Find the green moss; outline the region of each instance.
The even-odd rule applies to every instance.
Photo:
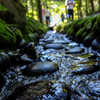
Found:
[[[93,32],[92,32],[88,34],[87,37],[93,37],[94,36]]]
[[[85,27],[84,26],[89,19],[89,18],[90,17],[81,19],[79,23],[78,24],[79,28]]]
[[[20,27],[22,34],[23,32],[23,38],[27,41],[31,41],[30,37],[28,36],[31,32],[32,34],[36,33],[40,36],[46,33],[48,29],[48,26],[43,24],[38,21],[35,20],[31,18],[27,18],[27,19],[23,26],[21,26],[21,29]],[[33,39],[32,41],[34,41]]]
[[[26,28],[28,32],[33,33],[37,33],[41,35],[42,34],[46,33],[48,28],[47,26],[43,24],[38,21],[34,20],[30,18],[30,20],[29,18],[26,22]]]
[[[6,24],[2,23],[0,23],[0,46],[3,47],[9,47],[7,48],[14,46],[16,43],[16,37],[13,31],[8,27],[7,26]]]
[[[0,4],[0,11],[4,11],[9,10]]]
[[[81,41],[85,38],[86,34],[86,29],[84,27],[80,29],[76,34],[77,39],[80,41]]]
[[[95,36],[100,36],[100,15],[98,15],[96,21],[93,26],[92,30]]]
[[[22,34],[20,30],[18,29],[16,29],[15,33],[16,39],[16,43],[19,44],[21,42],[22,38]]]

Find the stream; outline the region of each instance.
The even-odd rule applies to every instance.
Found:
[[[23,75],[22,71],[26,66],[27,65],[22,66],[16,65],[18,66],[13,66],[5,73],[5,77],[7,80],[5,85],[2,89],[1,93],[0,94],[0,100],[12,100],[10,99],[1,99],[8,96],[9,98],[9,95],[13,96],[12,93],[12,92],[16,93],[15,89],[21,85],[28,87],[28,84],[34,83],[32,84],[36,86],[38,87],[31,87],[34,91],[34,93],[32,92],[30,92],[37,95],[34,97],[32,97],[30,96],[31,99],[27,98],[28,96],[25,97],[25,94],[23,93],[20,98],[20,96],[19,96],[14,100],[100,100],[100,67],[100,54],[96,51],[92,50],[92,48],[90,47],[84,47],[84,45],[83,44],[75,43],[77,42],[71,40],[64,34],[57,33],[54,31],[48,31],[46,35],[42,36],[44,37],[40,39],[38,44],[35,46],[36,52],[38,56],[39,61],[46,62],[44,61],[52,62],[58,65],[59,69],[59,70],[52,73],[47,73],[43,75],[39,75],[35,76],[35,75],[31,77]],[[40,83],[38,82],[44,82],[43,86],[44,86],[44,84],[46,89],[41,89],[44,88],[38,84]],[[38,92],[35,93],[36,89]],[[38,95],[41,94],[42,96]],[[38,88],[39,86],[41,87],[39,88]],[[20,88],[19,91],[21,91]],[[45,94],[49,93],[48,94],[48,95]],[[53,87],[52,85],[53,83]],[[47,84],[47,88],[46,86]],[[51,89],[52,87],[52,91]]]

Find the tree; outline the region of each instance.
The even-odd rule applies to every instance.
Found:
[[[92,11],[95,11],[94,6],[94,0],[90,0]]]
[[[88,5],[87,0],[85,0],[86,11],[86,15],[88,15]]]
[[[98,0],[99,8],[99,12],[100,10],[100,0]]]
[[[41,5],[41,1],[39,0],[37,0],[37,4],[38,12],[38,16],[41,23],[42,21],[42,12]]]
[[[33,10],[34,12],[33,8],[34,10],[33,4],[33,0],[30,1],[32,12],[32,18],[33,16]]]

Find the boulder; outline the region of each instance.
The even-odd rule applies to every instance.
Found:
[[[92,49],[97,50],[99,50],[100,52],[100,42],[96,39],[94,39],[92,43]]]
[[[19,48],[25,48],[28,44],[28,42],[23,39],[22,40],[19,44]]]
[[[61,44],[46,44],[44,48],[47,49],[63,49],[63,45]]]
[[[73,42],[68,45],[71,47],[75,47],[79,46],[79,44],[75,42]]]
[[[0,71],[4,71],[9,68],[9,66],[11,63],[11,61],[9,57],[6,53],[2,52],[0,54]]]
[[[58,68],[57,64],[53,63],[54,62],[45,61],[43,62],[38,62],[27,65],[27,67],[23,70],[23,74],[29,76],[39,75],[43,75],[47,73],[52,73],[58,71],[59,68]]]
[[[33,62],[33,58],[32,60],[31,57],[26,54],[25,54],[20,57],[20,61],[19,61],[21,65],[26,64],[32,63]]]
[[[80,53],[84,52],[84,49],[80,47],[76,47],[74,48],[73,48],[67,51],[66,54],[73,54]]]
[[[68,44],[68,42],[63,40],[56,40],[52,43],[61,44]]]
[[[39,41],[39,35],[36,33],[29,33],[28,36],[29,40],[35,43],[38,43]]]
[[[99,70],[100,68],[100,66],[96,65],[92,65],[88,67],[81,67],[77,69],[72,71],[73,74],[78,75],[85,74],[89,74]]]
[[[20,53],[23,55],[24,54],[28,54],[32,59],[36,59],[37,58],[36,55],[36,51],[34,45],[34,44],[35,43],[31,42],[24,48],[20,49]]]
[[[85,37],[83,42],[86,47],[87,47],[91,46],[92,40],[93,42],[94,38],[93,36],[89,36]]]
[[[18,53],[20,52],[14,51],[10,52],[8,52],[8,56],[10,57],[11,63],[13,65],[19,64],[18,63],[18,61],[21,55],[21,54]]]
[[[39,81],[25,85],[21,85],[17,87],[17,88],[12,91],[11,91],[10,95],[6,96],[5,94],[5,97],[1,100],[67,100],[68,93],[67,90],[64,89],[61,84],[54,81],[46,81],[43,80]]]

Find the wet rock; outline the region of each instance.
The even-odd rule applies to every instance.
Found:
[[[39,81],[37,82],[31,83],[26,85],[22,85],[18,87],[13,91],[12,92],[9,96],[6,96],[2,99],[5,100],[12,100],[10,99],[17,100],[66,100],[68,95],[67,90],[65,91],[63,87],[62,87],[60,83],[56,83],[51,81]]]
[[[61,44],[46,44],[44,48],[47,49],[63,49],[63,45]]]
[[[92,45],[92,49],[99,50],[100,52],[100,43],[96,38],[94,41],[93,39]]]
[[[32,58],[26,54],[25,54],[21,56],[20,59],[20,64],[28,64],[32,62],[33,60],[34,59],[30,59]]]
[[[48,49],[44,51],[41,53],[43,55],[50,54],[54,52],[58,52],[54,49]]]
[[[18,64],[18,59],[19,59],[21,55],[17,52],[8,52],[8,56],[9,56],[11,60],[11,64],[14,65]]]
[[[71,54],[80,53],[84,52],[84,49],[80,47],[76,47],[74,48],[73,48],[67,51],[66,54]]]
[[[22,40],[19,44],[19,48],[25,48],[28,44],[28,42],[23,39]]]
[[[2,52],[0,54],[0,71],[4,71],[9,68],[9,66],[11,63],[11,61],[9,57],[6,53]]]
[[[72,71],[73,74],[77,75],[86,74],[90,74],[94,72],[99,70],[100,68],[100,66],[96,65],[93,65],[89,67],[81,67],[77,69]]]
[[[74,42],[72,43],[70,43],[69,46],[71,47],[75,47],[79,46],[79,44]]]
[[[93,80],[95,81],[90,81],[88,85],[89,94],[92,96],[100,97],[100,81],[98,79],[97,81]]]
[[[90,36],[87,37],[86,36],[83,42],[86,47],[91,46],[91,44],[94,39],[94,37]]]
[[[47,38],[49,39],[44,39],[43,42],[50,43],[51,43],[55,40],[51,38]]]
[[[1,92],[1,88],[5,85],[6,80],[1,72],[0,73],[0,90]]]
[[[43,75],[47,73],[52,73],[58,71],[59,68],[58,68],[57,64],[56,64],[52,62],[46,61],[42,62],[37,62],[29,65],[23,70],[23,74],[26,75],[30,76],[39,75]]]
[[[68,42],[63,40],[56,40],[52,43],[61,44],[68,44]]]
[[[28,55],[32,57],[30,58],[36,59],[36,51],[34,45],[33,41],[32,43],[31,41],[26,47],[21,49],[20,52],[22,54],[28,54]]]
[[[33,43],[38,43],[39,41],[39,35],[36,33],[29,33],[28,36],[30,37],[28,37],[30,41],[35,42]]]

